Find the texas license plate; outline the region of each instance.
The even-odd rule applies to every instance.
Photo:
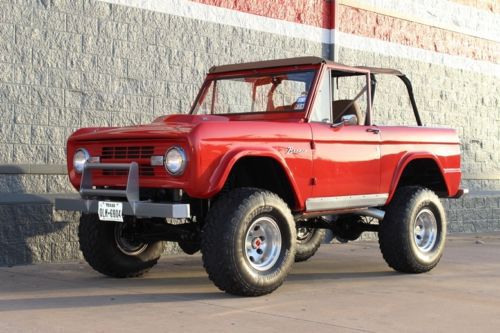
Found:
[[[123,206],[121,202],[117,202],[99,201],[98,204],[98,215],[100,220],[103,221],[108,221],[123,222],[123,217],[122,212]]]

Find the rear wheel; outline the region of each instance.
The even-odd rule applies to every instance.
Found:
[[[132,221],[126,218],[124,223],[103,222],[94,214],[82,214],[80,221],[78,235],[79,237],[80,249],[85,259],[93,269],[105,275],[121,278],[141,276],[156,264],[163,251],[163,242],[145,243],[134,240],[127,236],[129,229],[135,227]]]
[[[257,296],[270,293],[279,287],[285,279],[294,261],[296,241],[296,234],[294,220],[286,203],[277,195],[268,191],[252,188],[238,188],[228,192],[215,202],[208,214],[203,227],[201,244],[204,266],[210,278],[219,289],[231,294],[247,296]]]
[[[380,248],[384,258],[390,267],[398,271],[408,273],[420,273],[429,271],[437,265],[443,253],[446,236],[446,219],[444,209],[439,199],[431,190],[416,186],[407,186],[397,190],[393,199],[387,208],[384,220],[380,223],[379,236]]]
[[[299,227],[297,230],[297,246],[295,258],[295,262],[300,262],[305,261],[312,257],[317,251],[324,240],[326,233],[324,229],[315,229],[303,227]]]

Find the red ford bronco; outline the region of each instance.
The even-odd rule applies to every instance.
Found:
[[[397,70],[363,67],[349,67],[314,56],[212,67],[189,114],[161,116],[151,124],[120,128],[83,128],[72,134],[67,143],[69,180],[82,196],[78,199],[62,198],[56,200],[56,209],[82,212],[79,227],[80,248],[87,262],[98,272],[115,277],[139,276],[156,264],[163,250],[162,241],[176,241],[184,252],[192,254],[201,249],[204,266],[210,278],[218,288],[232,294],[254,296],[270,293],[282,284],[295,261],[303,261],[315,254],[328,229],[340,241],[356,240],[364,231],[378,232],[381,253],[389,266],[400,272],[417,273],[429,271],[438,263],[443,252],[446,234],[446,215],[439,198],[457,198],[465,192],[459,186],[461,178],[459,141],[455,129],[422,127],[409,79]],[[400,78],[407,89],[417,126],[386,126],[374,122],[373,103],[378,75],[392,75]]]

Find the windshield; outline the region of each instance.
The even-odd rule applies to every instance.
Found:
[[[307,71],[300,71],[261,75],[257,76],[244,76],[216,79],[211,81],[206,85],[197,102],[193,111],[194,114],[231,114],[292,111],[301,112],[305,110],[309,97],[309,91],[314,78],[315,71],[309,70]]]

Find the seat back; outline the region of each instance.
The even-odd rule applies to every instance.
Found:
[[[356,115],[358,121],[357,124],[360,125],[361,123],[361,114],[359,106],[356,101],[350,100],[337,100],[332,103],[333,123],[337,123],[341,121],[341,117],[345,115]]]

